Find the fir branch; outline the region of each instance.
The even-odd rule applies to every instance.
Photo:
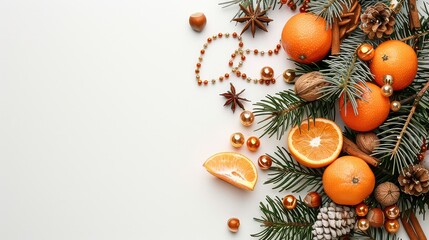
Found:
[[[350,8],[352,4],[352,0],[312,0],[309,4],[309,12],[311,12],[325,19],[328,25],[328,26],[332,26],[333,23],[335,18],[336,18],[340,19],[343,12],[343,8],[350,9]]]
[[[266,198],[266,204],[260,202],[260,209],[263,215],[259,218],[254,218],[255,221],[259,222],[264,229],[258,233],[250,235],[253,237],[257,237],[261,240],[282,239],[312,239],[312,226],[317,217],[317,213],[315,209],[307,207],[299,198],[296,208],[288,210],[283,206],[282,201],[278,196],[274,200],[268,196]]]
[[[425,217],[427,209],[428,211],[429,205],[429,194],[425,194],[420,196],[414,196],[403,193],[402,193],[397,203],[397,204],[400,209],[401,214],[403,214],[409,211],[422,215],[424,219]]]
[[[280,139],[289,127],[299,125],[303,120],[318,117],[322,117],[330,119],[334,119],[335,115],[335,100],[330,99],[318,101],[307,102],[297,96],[293,90],[286,90],[275,95],[267,95],[266,98],[254,104],[253,113],[258,117],[266,117],[257,123],[263,125],[256,130],[263,130],[261,137],[267,134],[271,137],[275,134],[277,135],[277,139]]]
[[[269,156],[272,158],[274,165],[270,168],[269,179],[263,184],[274,184],[273,189],[277,189],[281,192],[284,191],[299,192],[305,189],[314,190],[319,192],[322,188],[322,181],[323,170],[319,168],[309,168],[305,167],[298,163],[294,160],[289,152],[284,148],[277,147],[277,151],[274,156]]]
[[[277,2],[276,0],[230,0],[219,3],[223,8],[234,6],[236,6],[240,4],[247,8],[250,4],[252,6],[257,5],[262,3],[262,9],[275,9]],[[236,13],[231,19],[233,19],[235,18],[243,15],[243,13],[239,8]]]
[[[349,239],[354,240],[362,239],[368,240],[399,240],[401,239],[396,236],[396,234],[390,234],[383,228],[374,228],[372,227],[367,230],[368,231],[364,231],[356,230]]]

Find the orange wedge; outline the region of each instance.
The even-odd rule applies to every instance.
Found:
[[[232,152],[221,152],[214,155],[207,159],[203,165],[209,173],[239,188],[247,190],[253,190],[256,184],[257,178],[258,177],[256,167],[250,159],[243,155],[238,153]]]
[[[318,168],[326,166],[333,162],[339,155],[342,149],[343,141],[343,136],[341,130],[337,124],[330,120],[322,118],[316,118],[314,122],[313,119],[303,121],[300,126],[296,126],[290,130],[287,141],[288,147],[291,154],[299,163],[307,167],[314,168]]]

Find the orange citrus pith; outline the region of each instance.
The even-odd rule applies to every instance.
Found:
[[[252,161],[248,158],[241,154],[233,152],[221,152],[214,155],[207,159],[203,165],[207,170],[211,174],[237,187],[248,190],[253,190],[255,186],[258,177],[256,168]]]
[[[326,168],[323,174],[322,179],[324,190],[325,192],[335,203],[343,205],[355,205],[360,203],[372,193],[375,185],[375,177],[372,171],[365,161],[357,157],[351,156],[343,156],[336,160]]]
[[[382,95],[380,87],[372,83],[367,83],[369,90],[367,88],[362,95],[364,100],[357,99],[357,115],[354,113],[352,105],[348,100],[346,106],[344,106],[344,100],[343,96],[340,97],[339,104],[339,109],[340,115],[344,123],[349,127],[354,130],[363,132],[372,130],[376,128],[382,124],[386,119],[390,111],[390,102],[389,98]]]
[[[384,85],[383,79],[385,75],[391,75],[393,78],[393,82],[392,86],[393,90],[401,90],[409,86],[416,76],[418,65],[417,56],[413,48],[405,43],[398,40],[389,40],[380,44],[375,50],[375,54],[370,64],[370,71],[374,74],[376,83],[380,86]]]
[[[336,123],[330,120],[321,118],[316,118],[315,120],[305,121],[299,126],[296,126],[290,130],[287,141],[288,147],[291,154],[300,164],[312,168],[318,168],[326,166],[335,160],[341,152],[343,142],[343,138],[341,130]]]
[[[332,31],[326,28],[326,21],[322,18],[310,13],[298,13],[289,19],[284,26],[281,37],[282,46],[290,58],[298,62],[306,64],[322,60],[328,53],[330,49],[332,40]]]

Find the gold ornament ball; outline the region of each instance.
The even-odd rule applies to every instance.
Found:
[[[388,233],[393,234],[398,232],[400,228],[400,224],[398,220],[399,219],[387,219],[384,224],[384,227],[385,229]]]
[[[393,101],[392,100],[391,105],[390,107],[393,112],[395,112],[399,111],[401,107],[401,103],[398,101]]]
[[[273,79],[274,74],[274,70],[270,67],[268,66],[266,66],[261,69],[261,79],[265,81],[265,80],[269,80]]]
[[[368,213],[366,217],[368,220],[371,227],[379,228],[379,227],[383,226],[383,225],[385,221],[385,217],[383,211],[379,208],[371,208]]]
[[[374,49],[372,45],[368,43],[361,44],[357,51],[357,54],[360,60],[361,59],[363,61],[368,61],[372,60],[375,54],[375,53]]]
[[[288,69],[283,72],[283,80],[287,83],[293,83],[295,79],[296,75],[294,70],[290,69]]]
[[[383,83],[391,85],[393,84],[393,76],[391,75],[384,75],[383,79]]]
[[[258,137],[252,136],[250,137],[249,137],[246,143],[248,149],[253,152],[258,150],[258,149],[260,146],[260,141]]]
[[[362,219],[359,219],[357,225],[360,230],[365,231],[369,229],[370,225],[368,219],[364,218],[360,218]]]
[[[389,219],[395,219],[399,217],[400,213],[400,211],[399,207],[395,204],[393,205],[392,205],[385,207],[384,211],[385,215],[386,218]]]
[[[355,211],[357,215],[358,216],[362,217],[366,216],[369,210],[368,204],[367,206],[365,203],[361,203],[357,205],[356,204]]]
[[[309,192],[304,198],[304,202],[308,207],[315,208],[319,207],[321,204],[321,197],[319,193],[317,192]]]
[[[240,114],[240,118],[241,124],[247,127],[252,125],[254,121],[254,116],[253,112],[246,110],[244,111]]]
[[[287,210],[291,210],[295,208],[297,204],[297,200],[295,196],[291,195],[286,195],[283,199],[283,205]]]
[[[240,224],[240,220],[237,218],[230,218],[229,220],[228,218],[227,226],[228,224],[228,228],[231,232],[235,232],[234,233],[238,231]]]
[[[382,95],[386,97],[390,97],[393,93],[393,89],[391,85],[390,84],[386,84],[381,87],[381,91]]]
[[[272,165],[272,160],[270,156],[266,155],[261,155],[258,159],[258,166],[263,170],[268,170]]]
[[[238,132],[231,134],[231,136],[230,141],[232,146],[236,148],[238,148],[242,146],[244,144],[245,140],[244,135],[242,133]]]

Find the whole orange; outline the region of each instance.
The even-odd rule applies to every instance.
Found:
[[[339,100],[339,109],[340,115],[344,123],[349,127],[354,130],[364,132],[372,130],[376,128],[382,124],[387,118],[390,111],[390,102],[389,98],[382,95],[380,87],[372,83],[367,82],[368,89],[365,89],[362,95],[362,99],[357,99],[357,116],[353,110],[352,105],[349,100],[344,106],[344,96],[342,95]]]
[[[374,74],[375,80],[379,86],[385,85],[383,81],[385,75],[391,75],[393,78],[393,82],[392,86],[393,90],[400,90],[405,88],[411,84],[416,76],[418,65],[418,61],[417,56],[412,47],[401,41],[397,40],[389,40],[380,44],[375,50],[375,54],[370,64],[370,71]]]
[[[298,62],[306,64],[322,60],[328,53],[331,47],[332,37],[332,33],[331,29],[327,29],[326,21],[322,18],[310,13],[298,13],[289,19],[284,26],[281,37],[282,46],[290,58]]]
[[[346,205],[355,205],[360,203],[372,193],[375,185],[375,177],[372,171],[365,161],[360,158],[352,156],[344,156],[339,158],[329,165],[325,170],[322,177],[322,181],[325,193],[337,204]]]

